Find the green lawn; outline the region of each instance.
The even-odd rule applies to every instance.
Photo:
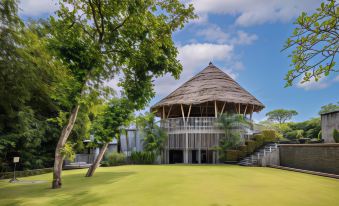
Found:
[[[63,171],[64,184],[62,189],[54,190],[50,189],[51,174],[47,174],[19,179],[26,180],[48,180],[48,183],[30,184],[11,184],[5,181],[0,181],[0,205],[97,205],[119,205],[124,206],[135,205],[139,206],[144,205],[207,205],[211,206],[264,205],[274,206],[279,205],[312,205],[323,206],[339,205],[339,180],[299,173],[268,168],[229,166],[190,166],[180,165],[170,166],[166,165],[160,166],[123,166],[98,169],[94,177],[90,178],[84,178],[85,170]]]

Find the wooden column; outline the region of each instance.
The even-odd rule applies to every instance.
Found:
[[[224,102],[221,112],[220,116],[223,114],[226,103],[227,102]]]
[[[187,164],[188,162],[188,136],[187,125],[185,119],[184,110],[182,104],[181,105],[181,109],[184,123],[185,133],[186,133],[185,138],[185,148],[183,152],[184,158],[184,163]]]
[[[169,111],[167,115],[167,119],[168,119],[173,105],[171,105]]]
[[[214,101],[215,111],[215,118],[217,118],[217,110],[218,112],[216,100]]]

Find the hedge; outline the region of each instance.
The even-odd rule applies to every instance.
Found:
[[[241,145],[243,146],[239,146],[239,158],[243,158],[247,156],[247,146],[245,145]]]
[[[277,132],[274,130],[263,130],[262,133],[262,135],[264,142],[273,142],[277,141],[278,137],[277,139]]]
[[[256,142],[256,148],[261,148],[259,147],[263,146],[264,142],[264,138],[263,135],[259,134],[255,134],[257,135],[254,135],[254,139]]]
[[[45,168],[41,169],[29,170],[20,171],[16,171],[16,177],[21,177],[32,176],[42,174],[53,172],[53,168]],[[13,172],[7,172],[3,173],[0,173],[0,179],[8,179],[13,178]]]
[[[252,154],[256,149],[256,142],[251,140],[247,140],[246,142],[247,150],[247,154]]]
[[[238,161],[239,157],[239,151],[237,150],[226,150],[226,161]]]

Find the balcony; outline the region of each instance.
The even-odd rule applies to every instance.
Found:
[[[161,120],[161,127],[169,134],[174,134],[193,133],[211,133],[218,134],[223,133],[225,132],[223,128],[219,125],[217,123],[217,119],[219,118],[211,117],[191,117],[189,118],[185,118],[185,120],[182,118],[173,118],[165,119]]]

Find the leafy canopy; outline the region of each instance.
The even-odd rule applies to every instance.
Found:
[[[91,131],[95,139],[95,143],[107,143],[111,142],[113,138],[119,138],[121,131],[122,127],[127,125],[130,121],[134,110],[130,102],[125,98],[112,98],[108,103],[103,109],[102,112],[97,115],[93,123]]]
[[[158,154],[164,149],[165,143],[167,139],[167,135],[165,131],[157,124],[160,123],[156,121],[155,116],[153,113],[146,113],[145,115],[141,115],[136,118],[136,120],[137,126],[140,131],[142,140],[143,142],[144,150],[147,152],[151,152],[155,154]]]
[[[317,9],[315,13],[309,15],[304,12],[298,17],[295,23],[296,27],[293,32],[290,38],[288,38],[284,46],[284,50],[292,48],[292,53],[288,56],[291,58],[293,69],[289,70],[285,78],[286,82],[286,86],[291,86],[294,80],[300,77],[302,78],[301,84],[307,82],[313,79],[317,82],[321,77],[327,76],[331,73],[339,71],[338,67],[336,65],[336,58],[339,48],[339,34],[338,30],[339,22],[339,7],[336,0],[328,0],[321,3],[321,6]]]
[[[80,82],[90,81],[94,84],[99,84],[119,73],[120,77],[119,85],[124,88],[124,93],[137,109],[143,108],[154,95],[152,79],[168,73],[172,74],[177,79],[183,67],[176,58],[178,52],[172,39],[172,32],[183,27],[188,20],[195,17],[192,5],[186,5],[177,0],[128,0],[122,1],[116,0],[112,1],[96,0],[61,0],[57,19],[51,18],[52,38],[52,46],[63,60],[68,63],[71,70]]]
[[[275,121],[281,124],[281,123],[285,123],[286,121],[291,119],[294,116],[298,114],[298,112],[294,110],[277,109],[272,111],[271,111],[266,114],[266,115],[270,121]]]

